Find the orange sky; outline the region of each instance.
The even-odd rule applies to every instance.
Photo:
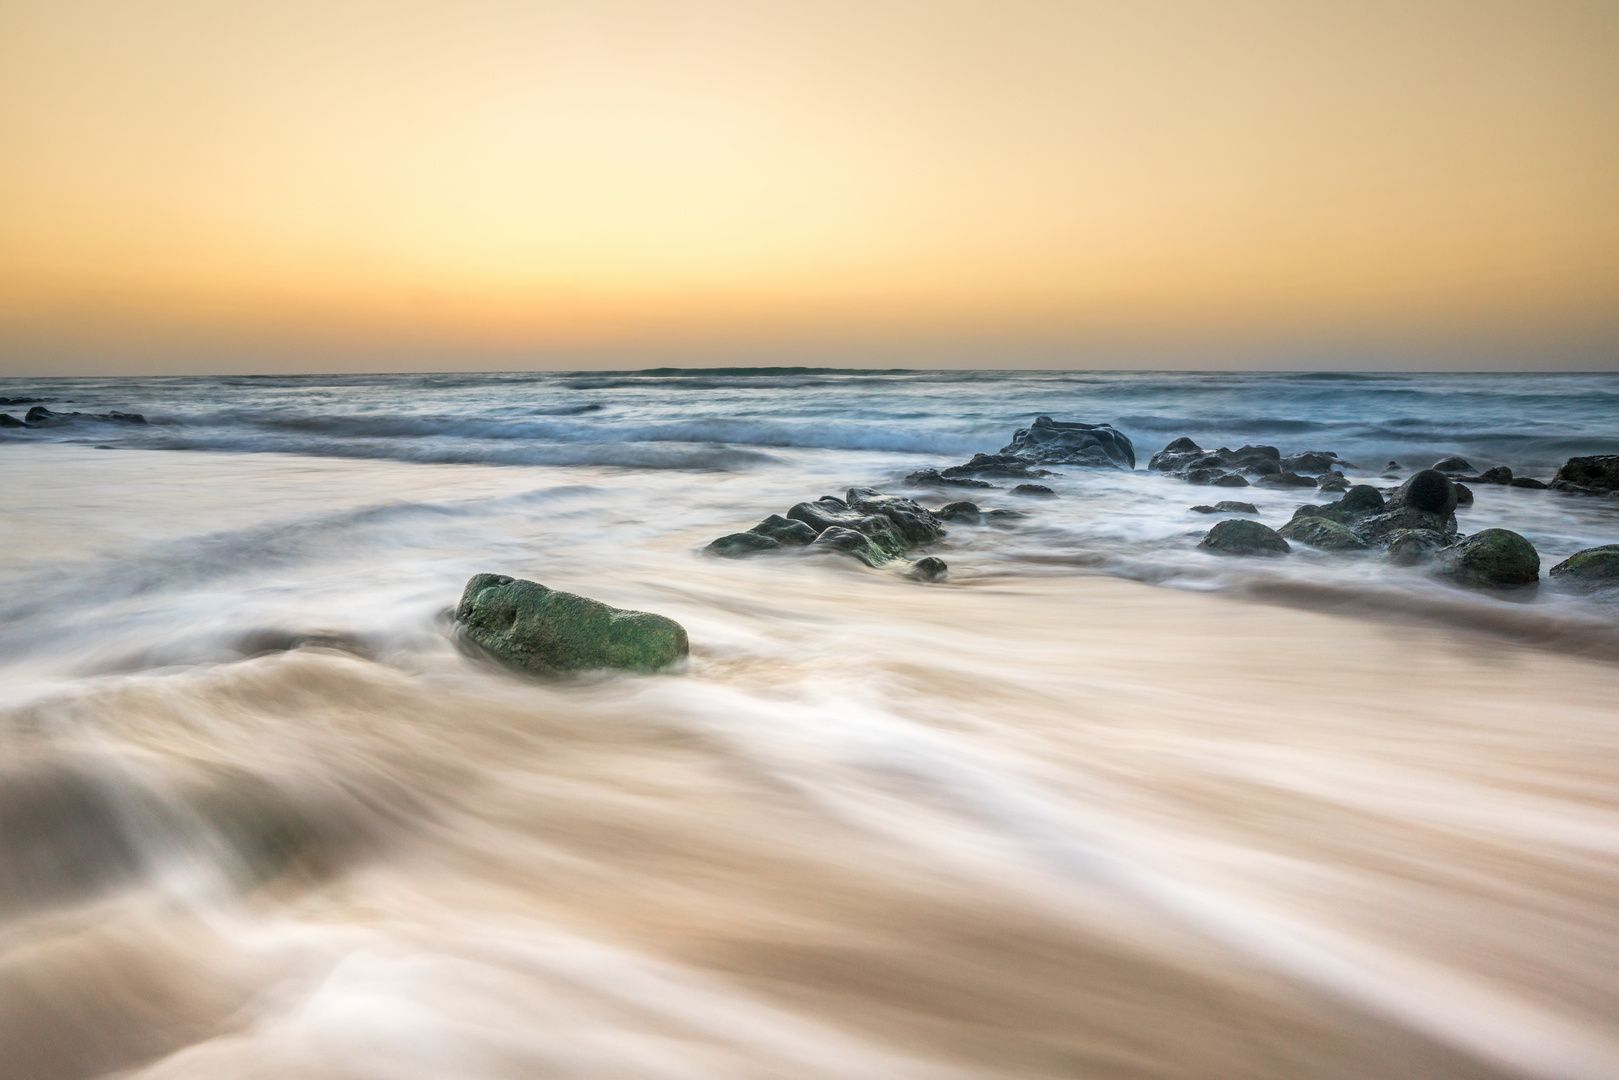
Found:
[[[0,373],[536,366],[750,360],[1001,364],[1277,363],[1307,355],[1362,365],[1619,366],[1619,3],[1489,3],[873,3],[492,2],[7,0],[0,8]]]

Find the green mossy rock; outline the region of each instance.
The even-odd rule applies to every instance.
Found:
[[[768,538],[780,546],[805,546],[813,542],[817,535],[815,531],[803,522],[773,514],[751,528],[748,532]]]
[[[706,554],[730,558],[738,558],[766,551],[779,550],[783,545],[778,540],[754,531],[734,533],[715,539],[704,550]]]
[[[1550,568],[1549,575],[1571,583],[1586,584],[1619,584],[1619,544],[1609,544],[1580,551]]]
[[[1274,530],[1258,522],[1245,519],[1230,519],[1216,523],[1199,544],[1199,548],[1216,554],[1254,556],[1276,556],[1288,554],[1291,549],[1287,541]]]
[[[1363,550],[1369,545],[1344,525],[1323,516],[1304,516],[1295,518],[1279,529],[1279,535],[1288,540],[1299,542],[1318,549],[1339,551],[1346,550]]]
[[[620,669],[645,672],[659,670],[689,655],[687,632],[676,622],[661,615],[618,609],[595,600],[547,588],[539,583],[493,574],[478,574],[469,580],[455,614],[466,636],[498,659],[526,671],[549,674],[598,669]]]
[[[1491,528],[1476,533],[1445,551],[1440,560],[1440,573],[1459,584],[1488,588],[1513,588],[1534,585],[1539,581],[1539,556],[1533,546],[1525,537],[1509,530]]]

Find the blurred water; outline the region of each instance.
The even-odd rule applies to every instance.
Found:
[[[0,396],[46,398],[53,411],[142,411],[146,427],[81,419],[0,437],[0,1077],[1510,1076],[1597,1077],[1619,1074],[1619,636],[1611,598],[1543,588],[1517,601],[1464,592],[1376,559],[1308,552],[1258,566],[1199,554],[1193,503],[1236,494],[1277,525],[1304,496],[1261,488],[1216,492],[1157,475],[1065,470],[1054,500],[979,499],[1027,512],[1013,527],[955,527],[937,547],[952,575],[937,587],[833,559],[707,560],[702,545],[801,500],[996,449],[1035,414],[1117,423],[1145,458],[1173,437],[1339,451],[1376,482],[1384,460],[1419,467],[1448,452],[1544,478],[1569,454],[1615,452],[1615,377],[733,373],[27,381],[0,383]],[[694,643],[690,664],[670,675],[536,682],[480,666],[453,648],[443,618],[470,574],[491,569],[680,619]],[[1615,536],[1619,503],[1483,486],[1461,529],[1501,524],[1529,534],[1549,562]]]

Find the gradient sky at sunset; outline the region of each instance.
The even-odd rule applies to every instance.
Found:
[[[1619,2],[1304,3],[788,2],[213,1],[6,0],[0,25],[0,373],[456,368],[760,362],[1064,365],[1619,367]]]

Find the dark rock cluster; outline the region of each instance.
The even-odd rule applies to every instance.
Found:
[[[76,420],[87,419],[106,422],[146,425],[147,421],[143,414],[114,411],[100,414],[79,412],[59,413],[48,409],[42,405],[36,405],[29,409],[21,421],[8,413],[0,413],[0,428],[30,428],[49,427]],[[0,399],[0,403],[20,403],[33,399],[17,398],[13,399]]]
[[[910,499],[885,494],[872,488],[851,488],[842,499],[832,496],[794,505],[785,515],[771,515],[748,531],[725,535],[711,542],[704,551],[716,556],[739,557],[787,548],[832,551],[851,555],[871,566],[880,566],[944,535],[943,520],[977,521],[983,514],[973,503],[952,503],[936,514]],[[924,580],[936,580],[946,569],[940,559],[920,559],[912,573]]]
[[[1103,467],[1134,470],[1136,458],[1131,440],[1110,425],[1056,421],[1047,416],[1039,416],[1026,428],[1017,430],[1009,443],[994,454],[980,453],[962,465],[918,470],[905,477],[905,484],[915,487],[958,487],[991,488],[990,480],[1036,480],[1053,474],[1044,465]],[[1022,494],[1041,494],[1026,491]]]
[[[1331,483],[1334,488],[1343,480],[1342,469],[1352,466],[1330,451],[1309,451],[1284,457],[1278,448],[1266,445],[1246,445],[1236,450],[1224,447],[1207,452],[1188,436],[1173,441],[1149,460],[1148,468],[1176,476],[1195,484],[1235,487],[1249,486],[1251,482],[1262,486],[1312,488]]]

